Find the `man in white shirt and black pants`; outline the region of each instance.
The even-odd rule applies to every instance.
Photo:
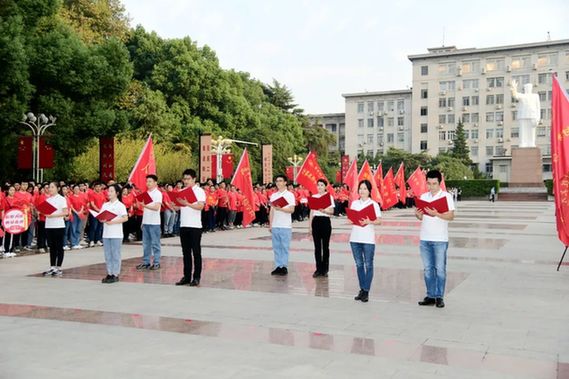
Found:
[[[448,242],[448,222],[453,220],[455,207],[452,195],[444,191],[439,187],[442,180],[442,174],[437,170],[431,170],[426,174],[427,184],[429,191],[421,195],[420,199],[427,202],[431,202],[446,197],[449,211],[442,214],[432,208],[425,208],[425,213],[417,208],[415,213],[417,218],[422,221],[420,235],[420,252],[424,267],[424,277],[427,291],[427,295],[423,301],[419,301],[418,305],[425,306],[436,305],[437,309],[445,306],[443,298],[445,290],[446,278],[446,269]]]
[[[161,224],[160,211],[163,198],[162,194],[158,188],[158,177],[153,174],[146,176],[147,184],[147,192],[153,202],[144,205],[142,222],[143,242],[143,262],[136,267],[139,270],[156,270],[160,269],[161,244],[160,238],[161,232]],[[149,263],[152,255],[154,257],[153,264]]]
[[[288,272],[288,266],[289,248],[292,235],[292,221],[291,216],[295,209],[295,196],[291,192],[287,190],[287,178],[283,175],[278,175],[275,179],[275,183],[277,188],[277,192],[273,193],[270,198],[271,207],[269,215],[269,230],[272,234],[272,242],[274,254],[275,268],[271,273],[271,275],[287,276]],[[271,205],[281,197],[285,199],[288,204],[283,207]]]
[[[180,199],[180,203],[184,206],[180,206],[180,239],[183,253],[184,271],[184,276],[175,285],[182,285],[199,286],[201,278],[202,265],[201,248],[202,224],[202,216],[201,214],[206,202],[206,195],[203,189],[195,182],[196,178],[196,172],[192,169],[186,169],[183,174],[183,182],[185,188],[191,187],[196,197],[197,201],[191,204],[185,199]],[[192,262],[192,255],[193,257],[193,265]]]

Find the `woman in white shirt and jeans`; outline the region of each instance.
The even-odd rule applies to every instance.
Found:
[[[50,262],[51,268],[42,274],[45,276],[62,276],[62,272],[61,268],[64,256],[64,246],[65,224],[64,218],[68,216],[67,202],[65,198],[59,194],[59,184],[56,182],[50,182],[48,189],[49,197],[45,200],[57,209],[51,214],[46,214],[45,228],[50,252]]]
[[[350,209],[357,211],[364,209],[369,206],[373,205],[377,219],[374,222],[367,218],[361,221],[364,226],[353,225],[350,237],[350,244],[356,265],[360,289],[360,293],[353,299],[365,302],[369,301],[369,294],[374,272],[374,268],[373,264],[375,249],[375,225],[381,225],[381,213],[379,205],[374,201],[370,197],[372,186],[368,180],[362,180],[358,186],[358,191],[360,199],[352,202]]]
[[[122,224],[128,220],[128,214],[125,206],[120,200],[120,196],[121,190],[119,185],[113,184],[108,187],[108,201],[103,204],[101,208],[101,213],[107,211],[117,215],[114,219],[103,223],[103,246],[108,275],[102,279],[102,283],[111,283],[118,282],[121,266],[121,249],[123,238],[123,229]]]

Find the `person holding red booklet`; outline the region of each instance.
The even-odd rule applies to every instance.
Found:
[[[369,180],[362,180],[358,186],[358,191],[360,199],[354,200],[350,206],[350,209],[357,212],[367,211],[368,207],[372,207],[375,218],[371,217],[366,217],[365,219],[353,220],[347,219],[353,224],[350,239],[350,245],[356,265],[360,289],[359,294],[353,299],[368,302],[370,289],[373,278],[374,272],[375,236],[375,225],[381,225],[381,213],[379,204],[370,198],[372,186]]]
[[[309,223],[309,233],[313,238],[315,250],[315,257],[316,269],[312,276],[315,278],[320,276],[327,277],[329,268],[329,243],[332,230],[330,216],[334,214],[334,198],[327,192],[328,182],[324,179],[318,179],[317,184],[318,193],[307,199],[310,208]],[[315,206],[316,200],[324,200],[328,197],[328,206],[319,205]],[[326,204],[319,201],[318,204]]]
[[[442,179],[442,174],[437,170],[431,170],[426,174],[428,191],[420,196],[420,200],[430,203],[441,199],[446,198],[448,211],[441,213],[436,209],[429,207],[425,207],[424,210],[417,208],[415,214],[417,219],[421,220],[420,241],[420,251],[424,269],[424,277],[427,295],[423,300],[417,303],[421,306],[430,306],[435,305],[439,308],[445,307],[444,296],[446,280],[446,269],[448,242],[448,222],[453,220],[455,207],[452,195],[442,190],[440,186]]]
[[[126,207],[120,200],[121,187],[117,184],[110,184],[107,190],[108,201],[103,204],[98,217],[100,217],[99,221],[103,223],[103,246],[108,275],[102,279],[102,283],[111,283],[118,282],[121,268],[121,249],[123,238],[123,231],[122,224],[128,221],[128,213]],[[109,216],[104,218],[101,216]]]
[[[59,183],[54,181],[49,184],[48,191],[49,197],[45,200],[54,210],[49,213],[43,213],[46,218],[45,225],[50,254],[50,262],[51,268],[43,273],[44,276],[62,276],[63,273],[61,268],[64,257],[64,245],[65,223],[64,218],[68,216],[67,202],[65,198],[59,194]],[[39,204],[38,210],[43,209],[42,204]]]
[[[89,247],[102,246],[102,237],[103,227],[101,223],[91,214],[89,214],[89,228],[88,232],[89,242]],[[93,190],[88,194],[89,204],[89,209],[96,213],[100,212],[100,210],[106,198],[104,193],[102,189],[102,183],[95,182],[93,186]]]
[[[291,216],[295,209],[295,198],[294,194],[287,190],[287,178],[283,175],[278,175],[275,179],[275,183],[277,188],[277,192],[273,193],[270,198],[271,207],[269,215],[269,230],[272,235],[272,243],[274,254],[275,268],[270,275],[275,275],[284,276],[288,275],[288,262],[290,242],[292,235],[292,221]]]

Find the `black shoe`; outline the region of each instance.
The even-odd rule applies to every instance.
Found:
[[[282,267],[280,273],[277,275],[284,276],[288,275],[288,271],[287,267]]]
[[[271,275],[280,275],[282,269],[279,267],[275,268],[271,273]]]
[[[148,269],[155,271],[155,270],[159,270],[161,266],[159,265],[161,264],[155,264],[149,267],[151,268]]]
[[[316,277],[321,276],[320,272],[319,271],[315,271],[312,276],[314,278],[318,278]]]
[[[146,270],[150,269],[151,265],[149,264],[145,264],[143,263],[136,266],[137,271],[138,270]]]
[[[444,308],[445,306],[445,304],[443,298],[437,298],[436,301],[436,307],[439,308]]]
[[[369,298],[369,291],[363,291],[363,293],[360,300],[365,303],[366,302],[368,302]]]
[[[190,284],[190,281],[188,280],[184,277],[180,279],[181,280],[175,283],[176,286],[180,286]]]
[[[418,305],[423,306],[431,306],[435,304],[435,298],[425,297],[423,301],[419,301],[418,304]]]
[[[361,300],[364,292],[363,290],[360,290],[357,296],[353,298],[355,299],[354,300],[358,301]]]
[[[115,275],[113,275],[113,281],[115,282],[119,282],[119,276]]]
[[[320,273],[320,276],[324,277],[328,277],[328,272],[323,272],[325,273]]]
[[[198,279],[193,279],[190,283],[189,285],[192,287],[198,287],[200,284],[200,280]]]
[[[110,283],[110,279],[113,277],[110,275],[108,275],[100,281],[103,283]]]

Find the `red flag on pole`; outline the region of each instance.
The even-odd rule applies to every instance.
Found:
[[[48,143],[44,137],[40,137],[39,144],[39,168],[45,169],[49,169],[54,167],[54,151],[52,146]]]
[[[405,203],[407,195],[405,179],[404,176],[405,172],[404,168],[404,164],[403,161],[400,165],[396,175],[395,176],[394,180],[395,184],[399,187],[399,197],[401,202]]]
[[[358,182],[361,182],[363,180],[369,180],[372,186],[372,190],[370,196],[373,200],[381,204],[381,196],[378,187],[376,183],[370,166],[367,160],[363,164],[358,177]]]
[[[420,166],[411,174],[407,181],[415,197],[420,197],[427,190],[424,190],[426,186],[426,180],[423,172]]]
[[[288,179],[292,182],[294,179],[294,167],[292,166],[287,166],[286,169],[286,175]]]
[[[552,169],[553,173],[553,185],[555,198],[556,218],[556,225],[559,240],[566,246],[569,246],[569,97],[560,84],[557,77],[553,75],[552,92],[552,111],[551,134]]]
[[[447,192],[444,176],[445,175],[441,173],[442,177],[442,179],[440,185],[441,189],[446,192]]]
[[[359,198],[358,193],[358,180],[357,163],[357,159],[354,159],[347,172],[344,180],[344,184],[348,185],[350,193],[349,198],[349,203]]]
[[[152,139],[150,134],[144,146],[140,155],[137,160],[131,173],[129,176],[128,181],[132,183],[140,190],[146,190],[146,176],[152,174],[156,174],[156,164]]]
[[[381,196],[383,201],[382,206],[383,209],[388,209],[392,207],[398,203],[397,192],[395,186],[392,168],[391,167],[383,180]]]
[[[318,163],[316,155],[312,150],[307,156],[297,174],[296,179],[296,183],[302,185],[306,188],[313,194],[318,193],[317,186],[317,181],[320,179],[325,179],[328,183],[328,190],[332,192],[332,188],[325,175]]]
[[[17,169],[33,169],[33,136],[21,136],[18,140]]]
[[[255,218],[255,195],[253,189],[250,164],[247,149],[245,148],[242,155],[231,183],[233,185],[240,189],[243,195],[243,226],[249,225]]]

